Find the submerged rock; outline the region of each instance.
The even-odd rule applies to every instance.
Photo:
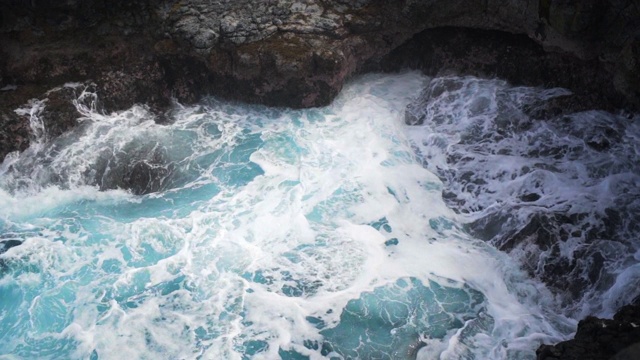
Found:
[[[174,172],[176,166],[168,160],[164,151],[156,144],[149,144],[142,146],[133,144],[123,151],[115,153],[110,149],[105,150],[99,157],[96,164],[84,174],[87,184],[99,186],[100,190],[121,189],[126,189],[137,195],[141,195],[156,192],[167,188],[171,181],[171,176]]]
[[[15,151],[23,151],[27,149],[30,143],[31,131],[27,120],[15,114],[15,112],[2,109],[0,112],[0,160],[4,159],[6,155]]]
[[[416,127],[413,131],[424,135],[414,138],[413,144],[424,165],[444,182],[443,198],[448,207],[470,219],[465,228],[472,236],[489,242],[497,248],[512,255],[531,276],[543,281],[554,293],[567,311],[577,316],[623,305],[638,295],[638,289],[618,289],[613,285],[622,270],[631,268],[637,261],[634,256],[639,247],[638,238],[640,231],[633,220],[640,210],[637,182],[640,177],[640,167],[634,156],[638,116],[630,120],[624,116],[600,111],[582,111],[580,103],[560,99],[579,99],[580,95],[572,94],[563,89],[541,89],[510,86],[504,81],[449,76],[434,78],[406,110],[405,122]],[[606,291],[612,291],[607,305],[589,301]],[[555,111],[557,104],[565,104],[565,108]]]
[[[12,248],[22,244],[22,241],[17,239],[2,239],[4,240],[0,240],[0,254],[1,254]]]

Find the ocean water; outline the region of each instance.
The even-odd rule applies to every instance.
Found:
[[[534,359],[537,346],[570,337],[582,312],[612,313],[620,301],[637,295],[638,253],[631,238],[623,255],[616,252],[605,258],[602,282],[589,283],[589,291],[569,302],[525,262],[532,253],[544,262],[544,249],[500,251],[501,234],[525,226],[535,209],[498,206],[520,196],[533,170],[505,180],[494,173],[503,168],[513,172],[527,164],[535,170],[534,157],[480,159],[499,147],[522,148],[516,140],[535,135],[516,130],[498,140],[495,128],[506,104],[515,109],[528,104],[529,98],[562,96],[563,91],[509,87],[505,82],[467,78],[430,79],[417,72],[392,75],[369,75],[350,82],[330,107],[302,110],[275,109],[206,99],[194,106],[174,106],[170,124],[159,125],[143,106],[107,115],[95,110],[96,96],[76,84],[80,127],[58,139],[47,139],[37,115],[47,103],[34,103],[20,111],[29,114],[40,138],[25,153],[7,156],[0,171],[0,359]],[[543,185],[535,204],[540,208],[564,204],[591,188],[611,203],[620,198],[631,219],[636,209],[629,192],[638,181],[637,162],[608,168],[586,155],[558,170],[538,175]],[[639,132],[618,115],[593,113],[573,117],[600,116],[603,122],[618,121],[622,151],[632,151]],[[512,213],[503,230],[482,237],[479,222],[501,212]],[[474,194],[457,175],[469,171],[485,179],[485,187]],[[461,84],[423,101],[425,92],[440,82],[453,81]],[[574,189],[570,194],[543,180],[555,176],[564,187]],[[465,129],[475,129],[477,137],[465,142]],[[455,203],[447,193],[466,198],[462,206]],[[579,249],[589,238],[567,244]],[[496,100],[505,93],[512,97],[506,103]],[[524,130],[552,125],[543,121]],[[132,192],[118,188],[133,184]],[[406,119],[421,119],[409,126]],[[454,153],[468,152],[456,160]]]

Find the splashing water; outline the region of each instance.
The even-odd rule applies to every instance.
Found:
[[[592,111],[554,115],[549,106],[549,100],[570,94],[567,90],[509,87],[504,81],[451,77],[434,79],[418,98],[408,106],[407,121],[417,125],[408,134],[427,168],[437,174],[445,183],[444,195],[448,206],[466,216],[467,228],[472,234],[490,241],[520,262],[528,272],[548,283],[560,297],[566,312],[579,319],[589,315],[611,317],[617,308],[629,303],[640,294],[640,266],[640,229],[635,221],[640,215],[640,165],[639,156],[640,118]]]
[[[539,280],[533,279],[517,259],[468,234],[468,225],[480,217],[447,208],[441,193],[454,185],[441,175],[441,168],[458,169],[445,160],[446,149],[456,148],[454,142],[442,134],[443,145],[432,139],[444,130],[404,124],[406,105],[415,112],[423,111],[412,105],[430,80],[416,73],[393,75],[369,75],[348,85],[330,107],[297,111],[225,103],[210,99],[199,105],[174,109],[172,125],[158,125],[142,106],[105,116],[80,105],[82,125],[38,150],[24,153],[0,166],[0,238],[5,249],[0,258],[0,358],[147,359],[534,359],[538,344],[567,338],[577,323]],[[491,209],[488,192],[477,193],[478,203]],[[457,120],[465,117],[448,109],[440,114]]]

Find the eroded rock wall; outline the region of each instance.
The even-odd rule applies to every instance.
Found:
[[[89,0],[83,1],[3,0],[0,27],[0,89],[0,119],[3,129],[16,128],[0,134],[1,158],[9,151],[23,149],[24,142],[10,142],[14,132],[24,138],[12,109],[31,98],[43,98],[46,90],[70,82],[95,83],[106,112],[126,108],[135,103],[144,103],[157,110],[165,109],[174,98],[181,102],[193,102],[205,93],[238,100],[277,106],[308,107],[327,105],[341,89],[344,81],[356,72],[381,69],[379,60],[421,31],[446,27],[489,30],[525,36],[546,52],[564,54],[561,62],[547,61],[541,72],[576,73],[574,83],[569,75],[561,85],[576,88],[582,87],[586,67],[595,67],[594,73],[605,73],[592,82],[609,95],[605,100],[616,99],[616,106],[638,108],[640,101],[639,49],[640,9],[634,0],[518,0],[414,0],[392,1],[370,0],[259,0],[219,1],[199,0],[123,1]],[[519,59],[530,55],[525,52],[511,56],[510,66],[518,68]],[[447,42],[446,38],[419,37],[428,50],[431,41]],[[438,53],[427,51],[419,56],[428,59]],[[466,44],[451,53],[467,53]],[[528,85],[539,85],[539,81],[529,81]],[[498,35],[493,41],[503,42]],[[62,124],[73,123],[63,119]]]

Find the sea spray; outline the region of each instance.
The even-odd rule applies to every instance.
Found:
[[[639,117],[593,110],[573,113],[564,109],[554,110],[551,100],[569,96],[570,92],[563,89],[541,89],[509,86],[505,81],[467,77],[444,77],[433,80],[409,106],[406,121],[413,125],[408,134],[426,168],[437,174],[444,183],[444,195],[447,205],[464,217],[467,229],[474,235],[489,241],[502,250],[506,251],[534,276],[546,282],[561,298],[565,312],[580,319],[588,315],[612,316],[617,308],[630,302],[640,294],[638,287],[637,254],[640,249],[640,230],[633,219],[640,215],[640,168],[637,140],[640,135]],[[629,286],[621,292],[622,283]]]
[[[576,323],[542,282],[530,276],[517,259],[468,234],[467,227],[476,217],[448,208],[441,194],[453,186],[424,156],[433,145],[443,152],[456,144],[424,139],[440,130],[405,125],[405,110],[432,80],[414,72],[396,75],[369,75],[350,83],[330,107],[305,110],[287,110],[227,103],[209,98],[194,106],[176,106],[171,124],[159,125],[143,107],[107,115],[85,108],[83,124],[36,155],[27,153],[2,170],[0,220],[3,238],[23,241],[0,255],[3,266],[0,282],[0,353],[19,358],[162,359],[184,358],[221,359],[387,358],[392,359],[533,359],[538,344],[568,338]],[[148,178],[160,184],[138,194],[97,183],[95,174],[124,173],[141,158],[149,165],[168,169]],[[156,163],[149,161],[147,148],[163,154]]]

